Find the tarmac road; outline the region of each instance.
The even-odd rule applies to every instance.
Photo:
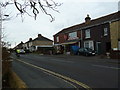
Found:
[[[52,71],[61,75],[65,76],[82,83],[86,85],[85,87],[88,86],[91,88],[93,88],[93,90],[97,88],[118,88],[119,85],[118,84],[119,79],[118,74],[119,74],[118,71],[120,69],[118,65],[120,64],[109,62],[111,61],[115,62],[112,60],[109,61],[108,59],[101,59],[94,57],[73,56],[57,55],[40,55],[28,54],[24,54],[26,55],[21,55],[20,60],[45,69]],[[64,81],[66,80],[61,80],[61,79],[49,74],[40,70],[36,68],[34,68],[28,65],[17,60],[14,60],[13,63],[13,69],[28,86],[32,88],[75,88],[75,85],[72,83]],[[15,58],[14,54],[13,57]]]

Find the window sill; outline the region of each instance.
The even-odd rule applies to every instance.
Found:
[[[85,37],[85,39],[89,39],[91,37]]]

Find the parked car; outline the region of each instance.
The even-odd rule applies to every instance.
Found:
[[[21,49],[18,50],[20,50],[20,54],[25,54],[25,50]]]
[[[25,49],[25,51],[24,49],[25,53],[31,53],[32,51]]]
[[[97,53],[95,51],[89,48],[80,48],[78,51],[79,55],[89,56],[93,56]]]

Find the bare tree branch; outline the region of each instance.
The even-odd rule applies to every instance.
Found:
[[[54,18],[51,13],[48,13],[47,9],[50,9],[54,11],[59,13],[59,10],[58,12],[57,7],[63,5],[61,3],[57,3],[52,0],[11,0],[11,2],[9,1],[10,2],[0,3],[0,4],[2,7],[6,7],[7,5],[14,4],[17,9],[20,13],[22,15],[26,13],[27,15],[32,16],[28,9],[29,8],[31,8],[31,11],[34,16],[34,17],[36,21],[36,18],[40,11],[39,10],[40,8],[42,12],[49,16],[50,16],[51,20],[51,22],[54,21]]]

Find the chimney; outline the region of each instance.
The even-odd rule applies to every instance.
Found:
[[[41,34],[38,34],[38,38],[42,36]]]
[[[89,14],[87,14],[87,17],[85,19],[85,23],[87,24],[91,21],[91,17],[90,19]]]
[[[21,44],[23,44],[23,41],[21,41]]]
[[[29,38],[29,41],[32,41],[32,38]]]

